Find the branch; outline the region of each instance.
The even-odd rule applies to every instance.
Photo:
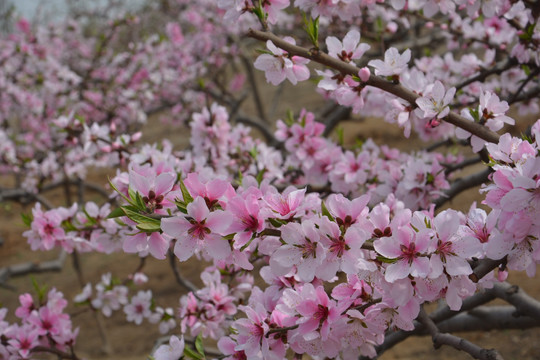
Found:
[[[54,207],[49,201],[39,194],[37,194],[18,188],[20,189],[0,189],[0,202],[7,200],[10,201],[18,201],[24,204],[29,202],[34,201],[40,202],[46,209],[50,209]]]
[[[483,292],[475,294],[463,301],[461,309],[458,311],[451,310],[448,305],[436,310],[430,314],[430,318],[436,323],[442,322],[460,314],[462,312],[470,310],[476,307],[487,303],[496,298],[491,289],[488,289]],[[377,347],[377,354],[380,355],[397,344],[405,340],[410,336],[426,334],[423,327],[420,323],[415,322],[415,329],[412,331],[408,331],[400,330],[386,333],[384,343]]]
[[[268,118],[266,117],[266,113],[264,107],[258,88],[256,78],[255,80],[255,75],[253,71],[253,67],[249,59],[245,56],[241,54],[240,58],[246,70],[248,77],[253,93],[253,95],[257,111],[260,117],[265,123],[269,124]]]
[[[33,353],[44,352],[54,354],[58,356],[58,358],[62,359],[66,359],[79,360],[79,359],[76,355],[72,353],[72,354],[67,353],[55,348],[51,348],[43,346],[37,346],[29,350]]]
[[[438,327],[428,315],[422,307],[418,318],[421,324],[423,324],[432,337],[432,340],[435,348],[438,348],[443,345],[448,345],[453,347],[456,349],[467,352],[476,359],[487,360],[504,360],[495,349],[485,349],[467,340],[448,333],[441,333]]]
[[[468,166],[476,164],[481,162],[482,160],[479,156],[475,156],[470,158],[466,159],[460,163],[456,164],[448,165],[446,165],[445,174],[447,175],[453,172],[464,168]]]
[[[444,195],[435,200],[434,203],[437,208],[441,206],[448,201],[463,191],[468,189],[482,184],[488,180],[488,176],[492,171],[490,167],[480,172],[457,180],[452,184],[450,188],[444,192]]]
[[[540,92],[540,86],[536,86],[523,94],[514,98],[510,101],[508,101],[508,104],[511,105],[515,103],[529,100],[533,98],[536,98]]]
[[[437,324],[438,328],[443,332],[461,332],[484,331],[498,330],[519,329],[531,328],[540,326],[540,323],[534,318],[527,316],[516,316],[515,309],[513,306],[482,306],[472,310],[467,313],[461,313],[450,319]]]
[[[236,122],[245,124],[254,128],[260,131],[263,136],[268,144],[273,145],[277,144],[278,142],[268,128],[268,125],[265,125],[247,116],[242,113],[238,113],[240,114],[236,117]]]
[[[328,137],[335,127],[343,120],[349,119],[351,114],[352,109],[350,107],[340,106],[340,105],[327,116],[324,122],[325,126],[325,131],[324,129],[323,136]]]
[[[0,269],[0,284],[4,284],[11,277],[16,277],[25,275],[33,273],[56,272],[60,272],[62,270],[66,257],[66,252],[62,250],[59,254],[57,259],[40,263],[30,262],[22,263],[9,266]]]
[[[247,36],[263,41],[271,40],[276,46],[288,52],[289,55],[295,55],[310,59],[316,62],[332,68],[346,75],[358,76],[359,68],[352,64],[343,62],[324,53],[315,48],[311,50],[294,45],[287,42],[278,37],[273,33],[250,29]],[[477,123],[470,121],[454,112],[450,112],[444,120],[461,128],[489,142],[498,143],[499,135],[493,132],[486,127]],[[393,83],[377,76],[372,75],[364,84],[368,86],[373,86],[405,100],[414,105],[419,96],[413,92],[398,84]]]
[[[528,77],[524,80],[518,89],[514,94],[512,94],[508,100],[508,103],[511,104],[515,102],[515,101],[528,83],[536,76],[540,73],[540,68],[536,68],[535,70],[530,73]]]
[[[190,291],[197,297],[197,294],[198,288],[192,283],[189,280],[182,278],[176,264],[176,258],[172,250],[170,248],[168,252],[169,261],[171,268],[173,271],[177,283],[184,287],[186,289]]]
[[[497,64],[491,68],[482,70],[480,73],[467,79],[461,83],[455,86],[457,91],[470,84],[477,81],[483,81],[491,75],[496,74],[500,74],[516,65],[518,63],[512,58],[505,62],[501,62]]]
[[[526,315],[540,321],[540,302],[530,296],[519,287],[516,285],[512,285],[506,282],[494,284],[494,292],[497,297],[502,299],[513,305],[517,310],[515,314],[520,315]]]
[[[497,260],[486,258],[479,260],[473,260],[471,266],[474,272],[468,276],[472,281],[476,283],[482,278],[500,265],[506,262],[506,256],[501,259]]]

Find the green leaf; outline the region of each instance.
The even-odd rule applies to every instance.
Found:
[[[134,221],[138,224],[148,223],[152,223],[156,225],[156,226],[160,226],[161,221],[141,214],[128,208],[129,207],[122,207],[123,210],[126,216],[130,219]]]
[[[25,225],[29,227],[30,227],[33,220],[33,216],[34,215],[30,214],[21,213],[22,220]]]
[[[83,212],[85,215],[89,223],[89,225],[93,225],[97,224],[97,223],[96,219],[89,214],[85,208],[83,208]]]
[[[288,222],[278,219],[273,218],[269,218],[268,221],[275,227],[280,227]]]
[[[340,126],[340,127],[337,128],[336,131],[338,138],[338,145],[343,146],[344,146],[344,128]]]
[[[303,14],[304,25],[304,29],[307,33],[312,43],[315,48],[318,48],[319,24],[319,17],[318,17],[314,19],[310,16],[307,16],[304,12]]]
[[[137,206],[130,199],[117,189],[117,188],[112,182],[109,177],[108,181],[109,183],[109,184],[114,191],[115,191],[130,204],[134,206]]]
[[[140,230],[147,233],[152,232],[157,232],[161,231],[160,224],[157,224],[153,222],[145,222],[138,224],[136,227]]]
[[[47,287],[47,285],[39,286],[39,285],[36,279],[32,276],[31,277],[32,285],[38,296],[39,302],[41,304],[43,304],[46,297]]]
[[[256,177],[256,179],[258,183],[258,185],[260,185],[263,179],[264,175],[267,171],[267,170],[265,167],[263,170],[259,171]]]
[[[387,263],[391,264],[396,262],[398,260],[396,259],[390,259],[380,255],[376,257],[376,260],[383,263]]]
[[[480,122],[480,116],[478,108],[470,108],[469,111],[470,114],[473,118],[475,122]]]
[[[184,206],[190,203],[194,200],[192,196],[191,196],[182,179],[180,177],[179,182],[181,191],[182,193]]]
[[[184,350],[184,355],[189,358],[191,359],[200,360],[204,359],[204,356],[202,356],[198,353],[188,347],[185,347]]]
[[[132,201],[133,205],[136,206],[139,211],[144,211],[146,210],[146,206],[140,194],[134,190],[130,188],[129,187],[128,192],[129,196]]]
[[[261,1],[259,1],[258,4],[258,6],[254,7],[252,11],[258,17],[261,22],[262,23],[266,23],[267,15],[263,9]]]
[[[111,219],[120,217],[125,216],[125,214],[121,207],[114,209],[107,217],[107,219]]]
[[[293,111],[289,109],[287,109],[286,117],[285,119],[285,123],[290,127],[296,122],[295,120]]]
[[[61,224],[62,228],[67,232],[72,231],[78,231],[78,229],[72,224],[70,220],[63,220]]]
[[[200,332],[195,341],[195,347],[199,354],[201,354],[204,358],[204,349],[202,339],[202,332],[201,334]]]
[[[323,215],[329,217],[327,218],[331,221],[335,221],[334,217],[331,214],[327,208],[324,201],[322,201],[321,206],[321,210]]]
[[[250,156],[255,160],[257,160],[258,152],[256,146],[254,146],[249,152]]]

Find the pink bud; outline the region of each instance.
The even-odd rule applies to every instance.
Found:
[[[363,82],[367,82],[369,80],[370,76],[370,71],[368,67],[364,67],[360,69],[358,74],[360,78]]]
[[[441,23],[440,28],[444,30],[448,29],[448,25],[446,24],[442,24]]]
[[[434,23],[430,21],[431,22],[427,22],[425,25],[426,28],[430,29],[434,27]]]
[[[499,270],[497,273],[497,277],[500,282],[502,282],[506,280],[508,276],[508,271]]]
[[[134,133],[131,137],[131,141],[134,142],[138,141],[142,136],[142,132],[139,131],[139,132]]]
[[[139,285],[141,285],[147,282],[148,280],[148,278],[144,273],[138,272],[133,275],[133,280],[134,284]]]
[[[389,22],[386,27],[387,30],[391,33],[395,33],[397,31],[398,27],[398,25],[394,22]]]

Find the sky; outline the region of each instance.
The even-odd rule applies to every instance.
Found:
[[[40,11],[50,20],[57,20],[63,18],[66,14],[67,9],[65,0],[7,0],[14,4],[16,9],[19,14],[26,18],[31,19]],[[92,6],[98,6],[107,2],[105,0],[87,0],[83,2]],[[125,0],[126,6],[136,6],[144,1],[142,0]]]

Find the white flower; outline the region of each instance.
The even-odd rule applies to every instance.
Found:
[[[408,63],[411,57],[411,52],[409,49],[405,50],[400,56],[398,49],[392,47],[388,49],[385,53],[384,62],[381,60],[372,60],[367,64],[371,66],[375,69],[375,75],[387,76],[398,75],[405,71],[408,67]]]
[[[423,117],[426,118],[432,118],[436,116],[440,120],[449,114],[450,110],[448,106],[452,100],[455,94],[456,90],[453,86],[445,92],[444,85],[440,81],[436,81],[433,85],[429,96],[422,97],[417,99],[416,103],[423,112],[424,112]]]

